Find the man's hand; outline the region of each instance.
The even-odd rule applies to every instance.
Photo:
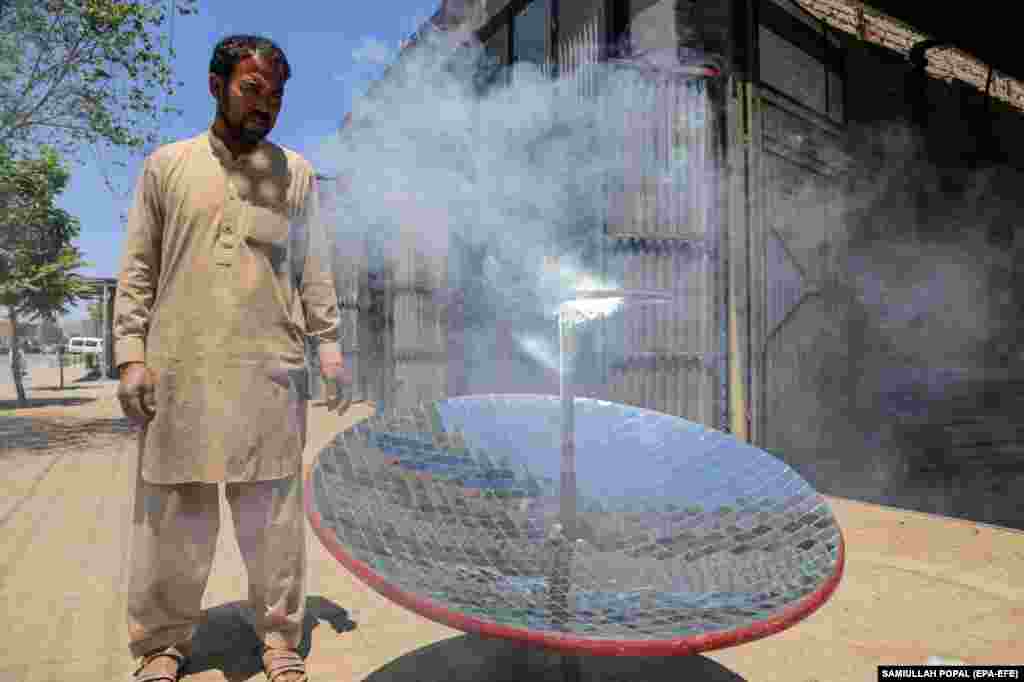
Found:
[[[155,415],[155,390],[156,382],[154,373],[141,362],[132,362],[122,366],[120,370],[120,381],[117,395],[124,413],[130,420],[139,425],[146,425]]]
[[[352,403],[353,391],[353,379],[350,371],[344,364],[342,353],[336,348],[321,346],[319,353],[319,360],[322,377],[325,383],[331,391],[328,395],[327,406],[329,411],[342,415],[348,410]]]

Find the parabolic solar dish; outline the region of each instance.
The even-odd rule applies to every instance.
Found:
[[[515,639],[569,652],[617,655],[661,655],[697,653],[760,638],[795,624],[825,602],[839,583],[844,561],[842,533],[825,499],[786,464],[756,447],[684,419],[625,405],[585,398],[575,398],[575,514],[570,520],[562,502],[562,409],[557,395],[481,395],[451,398],[371,418],[342,433],[319,454],[307,477],[306,506],[311,523],[326,548],[346,567],[384,596],[426,617],[468,632]]]

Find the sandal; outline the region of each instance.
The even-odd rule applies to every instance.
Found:
[[[138,668],[133,675],[133,682],[178,682],[185,664],[186,658],[179,650],[174,647],[169,647],[164,649],[155,651],[149,654],[144,655]],[[151,662],[162,657],[166,657],[174,659],[178,665],[177,669],[173,674],[164,672],[155,672],[143,673],[143,671]]]
[[[270,682],[274,682],[282,674],[288,672],[298,672],[302,675],[293,682],[309,682],[303,659],[296,650],[290,649],[274,648],[263,646],[261,657],[265,674]]]

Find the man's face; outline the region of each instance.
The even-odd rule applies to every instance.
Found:
[[[211,91],[218,103],[218,112],[230,132],[238,139],[247,144],[255,144],[263,140],[273,128],[281,109],[284,91],[283,71],[275,62],[253,55],[242,59],[236,66],[229,83],[213,73],[210,77]]]

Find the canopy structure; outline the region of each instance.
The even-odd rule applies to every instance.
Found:
[[[82,277],[83,282],[91,286],[93,291],[92,298],[98,299],[102,313],[101,328],[101,334],[104,340],[104,351],[100,360],[100,368],[102,375],[107,378],[117,378],[116,363],[113,351],[113,314],[114,302],[117,286],[117,278],[89,277]]]

